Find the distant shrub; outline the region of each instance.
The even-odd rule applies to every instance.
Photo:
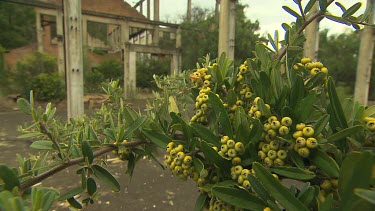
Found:
[[[65,98],[65,88],[63,80],[61,79],[57,73],[41,73],[34,77],[31,81],[31,85],[30,89],[34,91],[37,100],[48,101],[53,101],[58,102]]]
[[[136,76],[136,83],[137,87],[144,88],[156,88],[156,85],[153,78],[153,75],[169,75],[170,73],[170,58],[156,59],[151,58],[147,57],[141,57],[143,58],[138,58],[136,64],[137,69]]]

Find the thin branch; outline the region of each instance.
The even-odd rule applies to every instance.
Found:
[[[56,148],[57,149],[60,156],[60,158],[62,158],[62,154],[61,149],[59,145],[55,139],[52,134],[47,128],[45,124],[40,121],[38,122],[42,133],[46,135],[47,135],[47,136],[53,143],[53,144]]]
[[[20,192],[22,192],[36,184],[53,175],[71,166],[81,163],[85,161],[85,157],[80,157],[68,161],[65,163],[60,164],[50,169],[50,170],[38,175],[35,177],[28,180],[21,184],[20,188]],[[114,145],[112,146],[107,146],[103,148],[97,150],[93,153],[94,157],[98,157],[118,148],[118,147]],[[133,147],[148,143],[149,142],[143,141],[131,141],[133,142],[128,142],[123,144],[124,146],[129,147]]]
[[[297,30],[296,34],[299,35],[300,35],[307,26],[312,22],[319,17],[320,17],[326,13],[320,10],[319,10],[307,19],[306,20],[301,27]],[[287,51],[288,47],[289,46],[285,46],[281,51],[276,57],[279,60],[281,60],[285,55]],[[334,0],[329,0],[327,3],[327,8],[332,2],[333,4]]]

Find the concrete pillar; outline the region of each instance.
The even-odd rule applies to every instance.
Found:
[[[172,54],[171,59],[171,75],[175,75],[179,73],[181,69],[181,65],[180,67],[181,61],[181,54],[179,50],[176,50],[176,52]]]
[[[41,17],[42,15],[38,9],[35,9],[36,15],[36,25],[37,41],[37,49],[39,52],[43,52],[44,48],[43,47],[43,34],[42,19]]]
[[[375,38],[375,29],[370,26],[365,26],[361,33],[361,37],[356,75],[356,79],[354,95],[354,102],[358,101],[361,105],[367,105],[368,101],[369,90],[371,78],[371,72],[373,60],[373,56],[374,52],[373,53]],[[372,12],[372,24],[375,24],[375,7],[374,5],[375,1],[371,2],[371,0],[367,0],[367,9]],[[371,18],[369,22],[371,23]]]
[[[65,63],[64,46],[63,21],[63,14],[62,10],[57,10],[56,21],[57,42],[58,53],[57,58],[58,72],[59,76],[63,78],[65,74]]]
[[[236,5],[236,0],[221,0],[220,7],[219,31],[218,55],[219,57],[224,51],[229,59],[234,59],[234,54],[235,32],[235,19],[236,11],[235,13]]]
[[[304,52],[303,52],[305,57],[308,57],[315,61],[318,59],[319,41],[319,23],[318,19],[316,19],[308,25],[305,29],[306,40],[304,44]],[[309,15],[311,15],[317,12],[319,8],[318,2],[316,2],[311,10],[310,9]]]
[[[147,0],[147,19],[150,19],[151,15],[150,17],[150,6],[151,8],[150,4],[151,6],[150,0]]]
[[[65,38],[66,60],[67,97],[68,118],[73,118],[84,114],[83,89],[83,58],[82,41],[81,0],[67,0],[63,1],[64,7]]]
[[[192,15],[192,0],[188,0],[187,3],[187,20],[190,21],[191,21]]]
[[[153,44],[157,46],[159,43],[159,27],[158,25],[154,25],[153,40]],[[154,0],[154,21],[159,22],[159,0]]]
[[[82,18],[82,35],[84,49],[85,47],[87,50],[88,46],[88,40],[87,25],[87,17],[83,15]]]

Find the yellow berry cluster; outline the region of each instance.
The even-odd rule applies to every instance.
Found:
[[[230,170],[231,172],[231,174],[232,180],[237,181],[237,184],[248,190],[252,189],[251,188],[251,185],[248,179],[247,179],[249,174],[253,174],[254,176],[254,172],[252,170],[244,168],[240,165],[236,164],[238,165],[233,165]]]
[[[242,208],[238,208],[232,205],[230,205],[215,197],[212,197],[209,204],[208,210],[211,211],[224,211],[222,210],[229,211],[240,211],[244,210]]]
[[[293,137],[295,140],[291,147],[302,157],[307,158],[310,154],[310,149],[313,149],[318,147],[318,143],[317,139],[313,137],[314,135],[314,131],[313,127],[309,125],[305,125],[304,123],[300,123],[296,125],[296,132],[293,133]]]
[[[251,88],[248,84],[242,84],[241,90],[239,90],[239,94],[244,97],[242,98],[244,99],[250,99],[252,95]]]
[[[326,179],[325,181],[324,179],[320,185],[320,189],[321,188],[318,195],[318,199],[322,202],[324,202],[326,196],[331,193],[338,188],[338,180],[336,179],[332,179],[330,180]]]
[[[131,149],[130,149],[126,147],[119,147],[119,149],[117,150],[113,150],[112,153],[119,157],[119,158],[124,161],[129,159],[128,158],[131,153]],[[122,143],[124,144],[128,142],[129,141],[125,139]],[[113,143],[118,146],[120,144],[117,142]]]
[[[292,119],[289,117],[283,117],[280,122],[276,116],[270,116],[267,121],[263,126],[263,131],[264,131],[262,140],[259,144],[259,149],[258,154],[259,158],[263,161],[265,165],[269,167],[276,166],[281,166],[285,164],[285,160],[287,157],[287,150],[282,146],[284,142],[276,137],[283,137],[289,134],[290,128],[292,124]]]
[[[312,62],[310,58],[306,58],[302,58],[300,63],[298,63],[292,67],[296,70],[300,69],[298,68],[304,66],[310,71],[310,75],[314,76],[320,72],[322,72],[328,74],[328,69],[320,62]]]
[[[175,142],[170,142],[167,146],[167,155],[165,155],[165,163],[174,175],[178,176],[182,179],[185,180],[189,177],[195,178],[194,177],[194,172],[197,176],[197,172],[195,170],[194,166],[192,165],[193,161],[193,159],[190,155],[186,155],[183,151],[184,147],[180,144],[176,146]]]
[[[366,127],[369,131],[375,131],[375,118],[373,117],[365,117],[364,119]]]
[[[227,136],[223,136],[221,139],[221,145],[220,149],[217,149],[219,155],[228,159],[232,159],[238,157],[238,155],[240,155],[244,154],[245,150],[245,147],[243,143],[239,141],[237,142]]]
[[[250,108],[248,114],[252,117],[258,118],[259,119],[263,116],[265,115],[263,114],[262,113],[259,109],[257,103],[261,98],[260,97],[256,97],[253,102],[253,104]],[[269,104],[265,104],[266,108],[269,110],[270,110],[270,106]]]
[[[247,61],[244,62],[244,63],[240,65],[238,74],[237,75],[236,81],[239,82],[241,82],[242,81],[244,76],[242,76],[248,72]]]

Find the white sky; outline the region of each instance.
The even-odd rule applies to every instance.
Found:
[[[245,10],[246,17],[252,21],[258,20],[260,24],[260,34],[269,33],[273,35],[275,30],[279,30],[280,35],[282,35],[284,31],[280,25],[284,22],[289,23],[295,20],[295,18],[283,10],[282,6],[286,5],[298,12],[298,6],[291,0],[239,0],[241,4],[249,5]],[[160,0],[160,17],[161,21],[170,22],[178,22],[181,16],[186,14],[187,6],[187,0]],[[351,27],[327,20],[323,20],[320,24],[320,29],[329,29],[331,33],[338,33],[353,30]],[[195,7],[197,6],[214,10],[215,6],[215,0],[192,0],[192,6]],[[361,9],[354,15],[357,15],[364,12],[366,4],[364,0],[337,0],[348,8],[358,1],[363,2]],[[333,3],[328,8],[329,11],[334,14],[341,15],[341,10]],[[139,0],[125,0],[133,6]],[[146,0],[144,3],[144,15],[146,10]],[[309,0],[302,0],[304,6]],[[151,8],[153,4],[153,0],[151,0]]]

